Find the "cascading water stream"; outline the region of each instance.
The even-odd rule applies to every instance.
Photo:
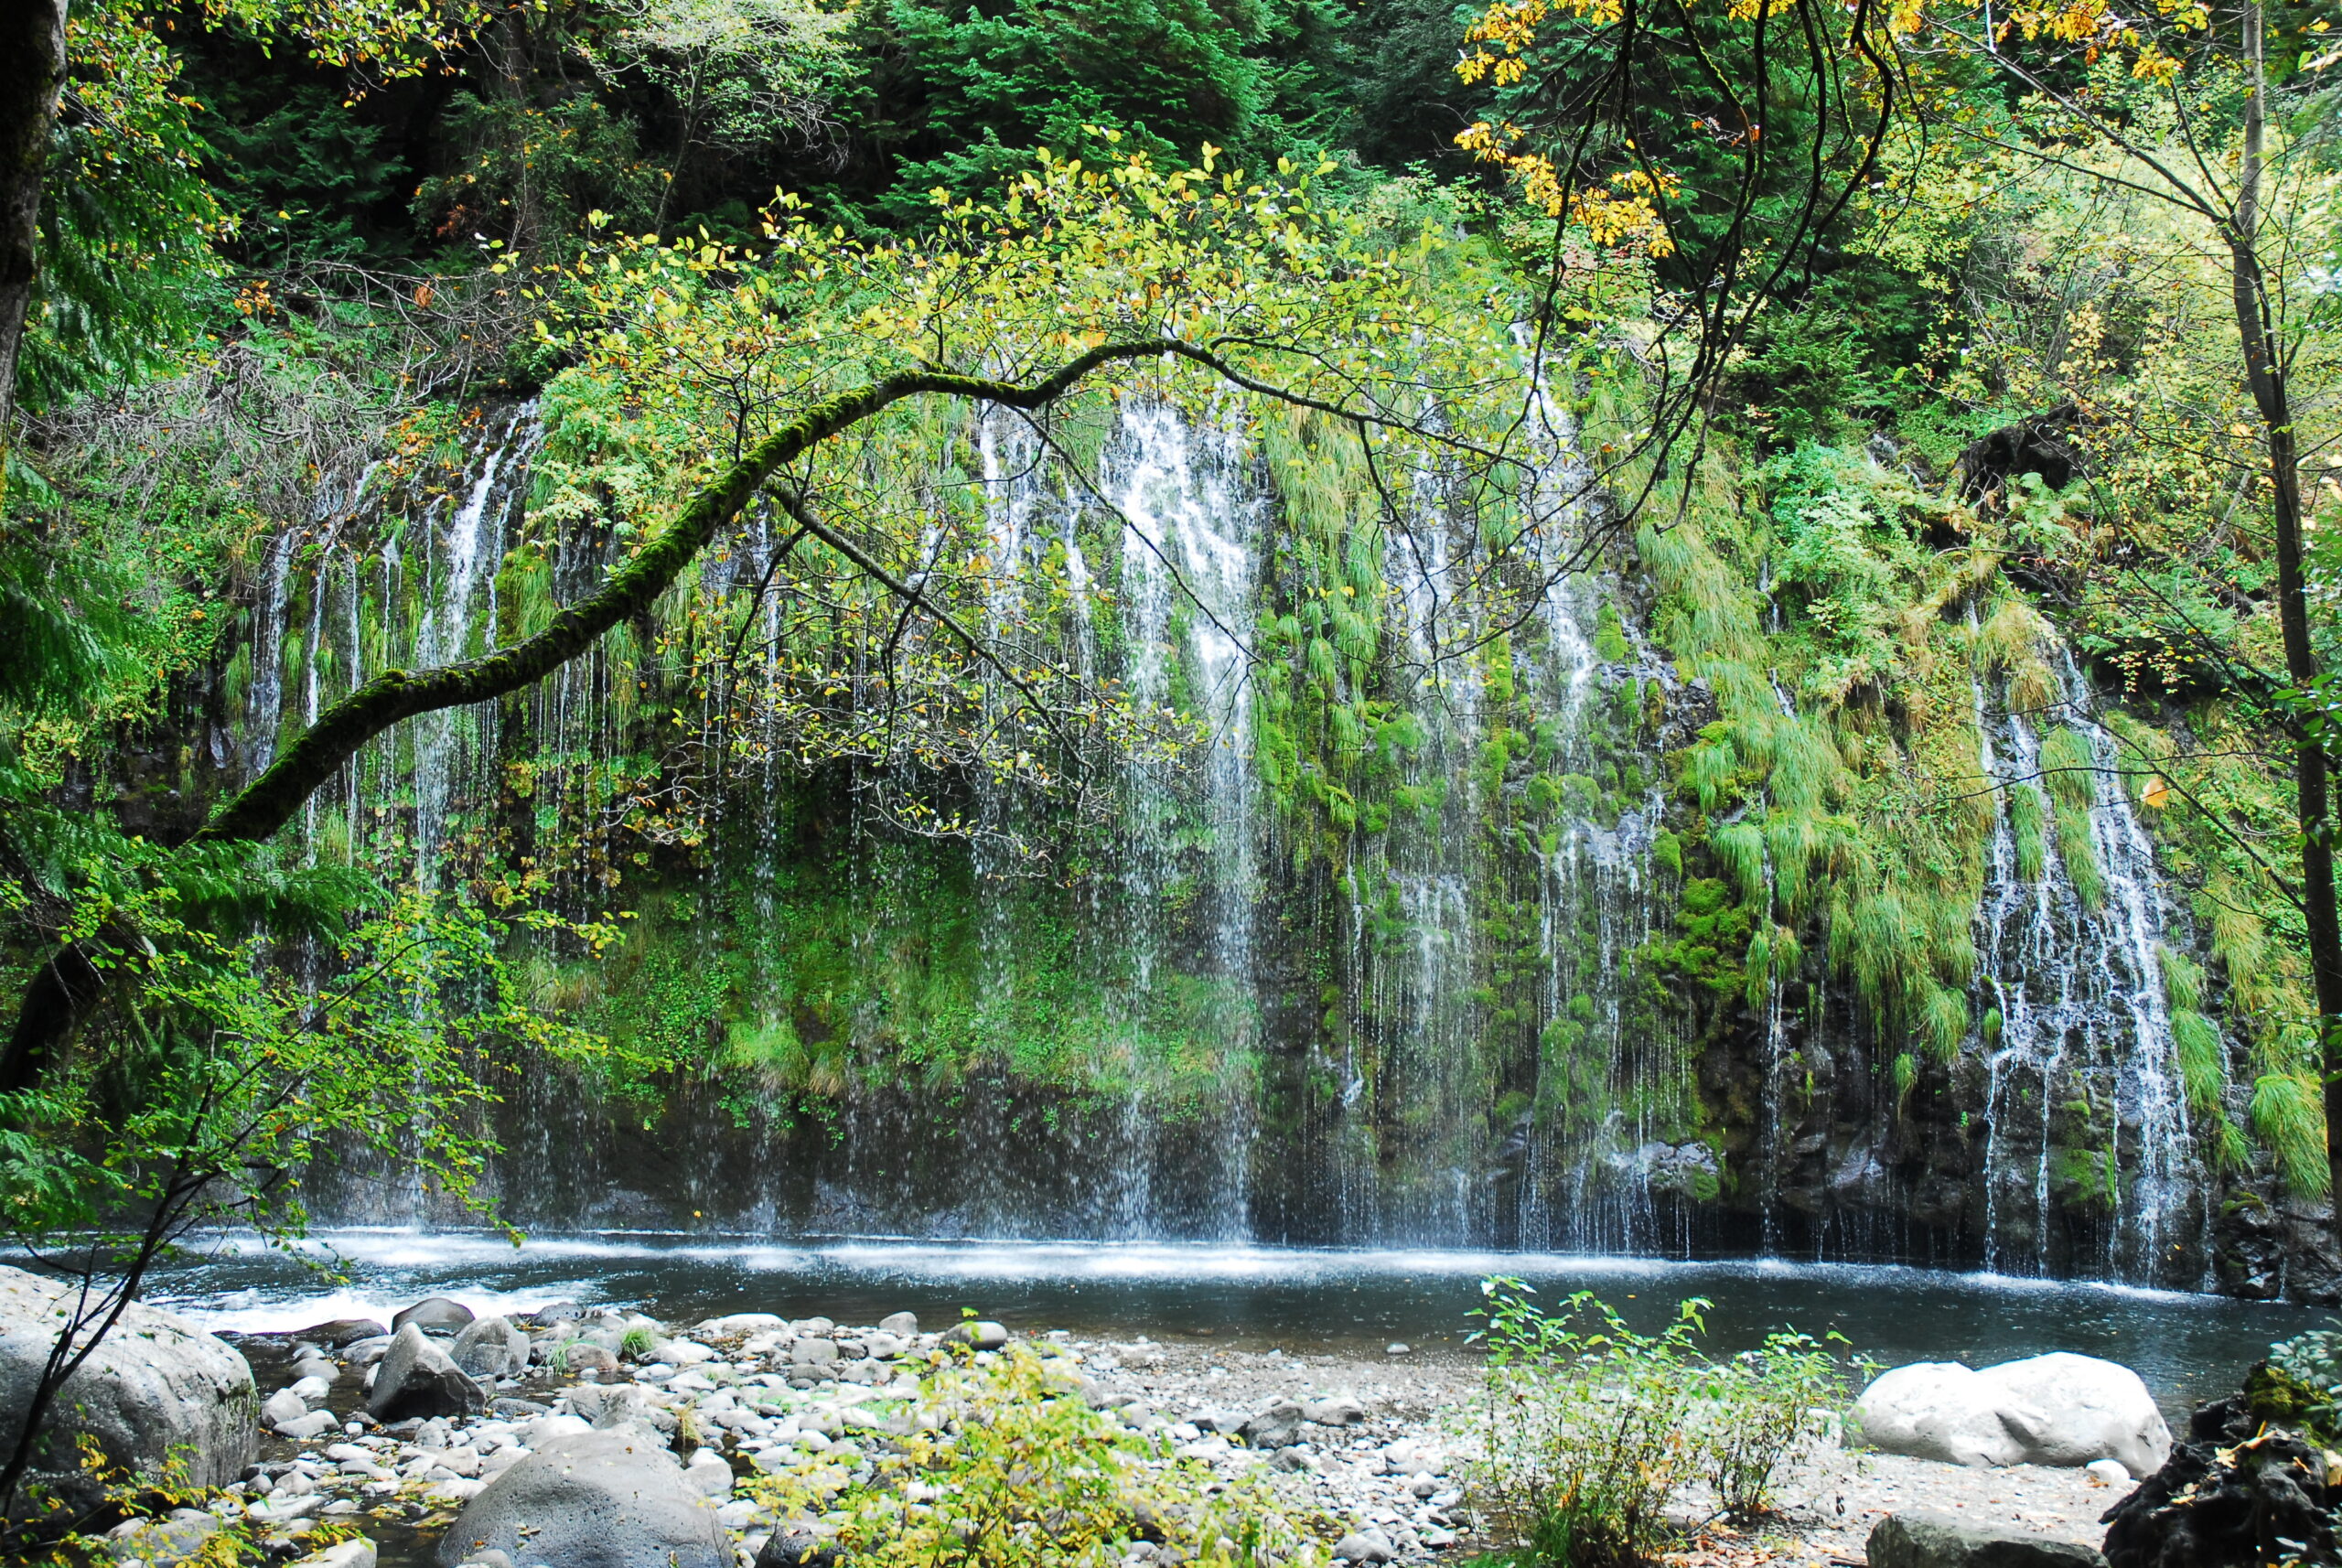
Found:
[[[2162,933],[2176,929],[2181,917],[2164,894],[2150,844],[2122,785],[2112,744],[2100,733],[2090,687],[2069,654],[2060,654],[2061,701],[2042,717],[2090,736],[2090,808],[2080,822],[2088,843],[2074,842],[2047,809],[2037,806],[2039,851],[2021,852],[2009,802],[2047,782],[2041,737],[2029,715],[2006,702],[1996,722],[1982,683],[1975,690],[1982,774],[1997,782],[1999,804],[1988,846],[1987,880],[1975,921],[1979,970],[1973,990],[1986,1070],[1983,1260],[1987,1270],[2033,1273],[2083,1264],[2111,1278],[2155,1278],[2175,1248],[2203,1245],[2202,1172],[2176,1078],[2175,1045],[2157,950]],[[2068,869],[2068,856],[2092,856],[2105,891],[2092,901]],[[2059,1215],[2095,1212],[2094,1235],[2059,1235]],[[2037,852],[2037,874],[2022,863]]]
[[[1224,1050],[1233,1065],[1248,1061],[1258,1044],[1258,999],[1254,990],[1254,921],[1260,895],[1257,789],[1252,769],[1249,650],[1243,639],[1252,621],[1263,499],[1248,478],[1241,441],[1234,433],[1187,420],[1171,406],[1127,404],[1102,460],[1101,489],[1123,523],[1123,611],[1132,697],[1143,711],[1170,703],[1176,681],[1202,727],[1200,781],[1191,816],[1182,811],[1179,787],[1166,765],[1144,759],[1132,763],[1125,886],[1135,919],[1141,993],[1148,987],[1164,942],[1157,920],[1181,843],[1200,841],[1209,873],[1205,932],[1221,1001],[1217,1010]],[[1223,1238],[1250,1234],[1245,1197],[1252,1155],[1249,1101],[1231,1095],[1215,1230]]]
[[[832,1155],[769,1142],[736,1155],[721,1137],[668,1151],[657,1181],[598,1149],[577,1090],[532,1083],[507,1133],[507,1197],[523,1214],[558,1189],[573,1219],[656,1215],[668,1187],[754,1225],[1241,1240],[1277,1204],[1279,1233],[1354,1243],[1472,1241],[1586,1252],[1680,1252],[1695,1245],[1694,1210],[1736,1177],[1751,1245],[1892,1254],[1892,1224],[1788,1227],[1791,1158],[1811,1162],[1813,1063],[1845,1074],[1862,1061],[1864,1023],[1817,983],[1793,1006],[1778,965],[1749,992],[1751,1136],[1727,1166],[1698,1131],[1693,1053],[1647,967],[1681,890],[1653,849],[1674,808],[1646,716],[1683,680],[1584,549],[1595,533],[1570,418],[1550,400],[1535,412],[1541,456],[1525,502],[1542,572],[1509,640],[1507,693],[1492,694],[1474,598],[1477,520],[1424,479],[1378,547],[1390,662],[1371,699],[1421,735],[1392,765],[1410,802],[1375,830],[1349,832],[1322,895],[1321,954],[1293,947],[1314,929],[1255,760],[1252,639],[1276,586],[1264,556],[1276,495],[1240,426],[1136,399],[1123,405],[1085,477],[1019,420],[988,413],[969,430],[992,575],[979,613],[993,636],[1060,660],[1197,731],[1186,758],[1127,761],[1112,861],[1073,893],[1076,951],[1119,1001],[1098,1051],[1117,1062],[1118,1101],[1080,1110],[1053,1133],[1062,1179],[956,1182],[948,1203],[904,1174],[933,1112],[907,1083],[880,1110],[845,1104]],[[2088,908],[2046,822],[2044,866],[2028,877],[2006,804],[1991,830],[1971,995],[1980,1135],[1973,1240],[1988,1268],[2165,1281],[2165,1253],[2203,1248],[2205,1181],[2175,1066],[2157,943],[2186,940],[2078,668],[2065,660],[2058,712],[2093,738],[2088,833],[2106,894]],[[472,427],[457,480],[437,489],[361,471],[298,539],[271,542],[253,618],[246,766],[261,765],[287,717],[307,720],[374,669],[457,660],[493,648],[537,431],[533,408],[515,407]],[[586,846],[613,834],[605,798],[631,746],[619,653],[596,649],[506,709],[433,715],[371,746],[306,821],[307,853],[371,857],[432,883],[523,758],[538,832],[581,818]],[[1025,999],[1024,912],[1039,893],[1001,846],[1049,829],[1013,786],[970,781],[976,1009],[996,1033]],[[782,794],[799,784],[768,741],[737,741],[711,710],[708,744],[753,759],[727,780],[761,924],[784,921]],[[1173,1103],[1132,1045],[1172,994],[1202,999],[1215,1095]],[[2037,722],[1979,683],[1980,765],[2007,796],[2041,771]],[[705,564],[696,592],[718,618],[739,616],[779,542],[761,515]],[[620,544],[583,528],[532,542],[554,603],[591,591]],[[956,1112],[960,1153],[917,1151],[932,1172],[981,1171],[981,1153],[1036,1135],[1011,1099]],[[1881,1105],[1875,1128],[1829,1150],[1831,1193],[1885,1188],[1896,1116]],[[571,913],[608,908],[601,861],[571,857],[543,871]],[[1283,1053],[1314,1101],[1271,1141],[1261,1129]],[[772,672],[785,620],[768,595],[743,649]],[[1103,517],[1120,533],[1096,582],[1082,546]],[[1328,694],[1362,711],[1367,694],[1345,654]],[[1284,1043],[1302,1013],[1342,1026],[1301,1047]],[[854,963],[886,962],[875,921],[853,937]],[[985,675],[986,716],[1007,715],[1014,691]],[[1488,1043],[1500,1016],[1529,1042],[1509,1058]],[[1552,797],[1533,817],[1514,809],[1526,778]],[[880,877],[854,896],[878,910],[892,890]],[[884,1019],[844,1019],[857,1047]]]

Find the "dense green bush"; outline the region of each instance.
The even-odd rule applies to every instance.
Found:
[[[1483,1282],[1488,1372],[1474,1426],[1481,1449],[1466,1469],[1471,1508],[1499,1553],[1522,1564],[1599,1568],[1649,1560],[1674,1532],[1666,1509],[1679,1495],[1707,1487],[1719,1511],[1743,1519],[1770,1511],[1780,1479],[1810,1455],[1844,1398],[1845,1385],[1835,1358],[1810,1337],[1786,1331],[1769,1336],[1761,1347],[1719,1360],[1703,1352],[1705,1300],[1684,1300],[1672,1322],[1655,1335],[1639,1334],[1592,1293],[1575,1293],[1558,1313],[1544,1312],[1520,1280],[1496,1277]]]

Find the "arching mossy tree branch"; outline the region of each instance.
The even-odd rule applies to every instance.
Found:
[[[769,478],[817,446],[905,399],[936,393],[1031,411],[1054,403],[1105,364],[1172,355],[1233,375],[1211,350],[1166,338],[1095,346],[1041,380],[1026,385],[929,369],[900,372],[819,403],[751,447],[690,499],[645,547],[615,570],[598,590],[559,612],[544,629],[510,646],[472,660],[419,671],[386,670],[332,705],[262,773],[225,803],[190,842],[257,843],[273,836],[367,744],[406,718],[486,702],[528,688],[585,652],[611,628],[645,614]],[[106,950],[130,933],[102,934],[60,946],[30,981],[0,1065],[0,1090],[17,1091],[36,1086],[59,1048],[93,1012],[105,993]],[[898,593],[904,587],[882,572],[880,585]]]

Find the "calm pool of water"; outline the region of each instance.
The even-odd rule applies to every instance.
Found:
[[[1885,1267],[1749,1262],[1696,1263],[1498,1252],[1329,1251],[1216,1245],[811,1240],[628,1234],[532,1237],[520,1248],[483,1232],[349,1230],[321,1233],[297,1260],[242,1240],[219,1242],[167,1269],[151,1298],[217,1328],[284,1329],[342,1316],[382,1316],[425,1294],[449,1294],[478,1309],[527,1309],[560,1298],[636,1306],[669,1321],[750,1310],[865,1322],[906,1307],[931,1325],[956,1320],[964,1306],[1017,1327],[1211,1337],[1246,1347],[1379,1354],[1392,1340],[1432,1353],[1462,1349],[1486,1274],[1523,1277],[1548,1301],[1591,1289],[1643,1327],[1657,1326],[1685,1296],[1707,1297],[1711,1347],[1736,1350],[1778,1326],[1845,1337],[1850,1353],[1887,1365],[1950,1359],[1976,1365],[2058,1349],[2105,1357],[2137,1369],[2170,1413],[2229,1391],[2269,1344],[2327,1320],[2314,1309],[2144,1290]]]

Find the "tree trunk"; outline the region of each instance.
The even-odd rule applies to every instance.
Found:
[[[2265,159],[2265,81],[2261,6],[2252,0],[2243,16],[2243,53],[2250,83],[2237,203],[2229,231],[2235,314],[2245,356],[2247,382],[2264,428],[2272,483],[2280,626],[2288,677],[2295,690],[2308,691],[2321,671],[2311,638],[2303,562],[2303,518],[2297,442],[2280,339],[2257,247],[2258,205]],[[2304,733],[2295,748],[2297,809],[2302,833],[2301,887],[2318,1024],[2317,1034],[2327,1129],[2330,1201],[2337,1245],[2342,1248],[2342,910],[2337,912],[2329,760],[2319,733]]]
[[[38,223],[46,157],[64,82],[66,0],[7,0],[0,5],[0,467],[4,467],[13,432],[16,371],[37,273]]]

